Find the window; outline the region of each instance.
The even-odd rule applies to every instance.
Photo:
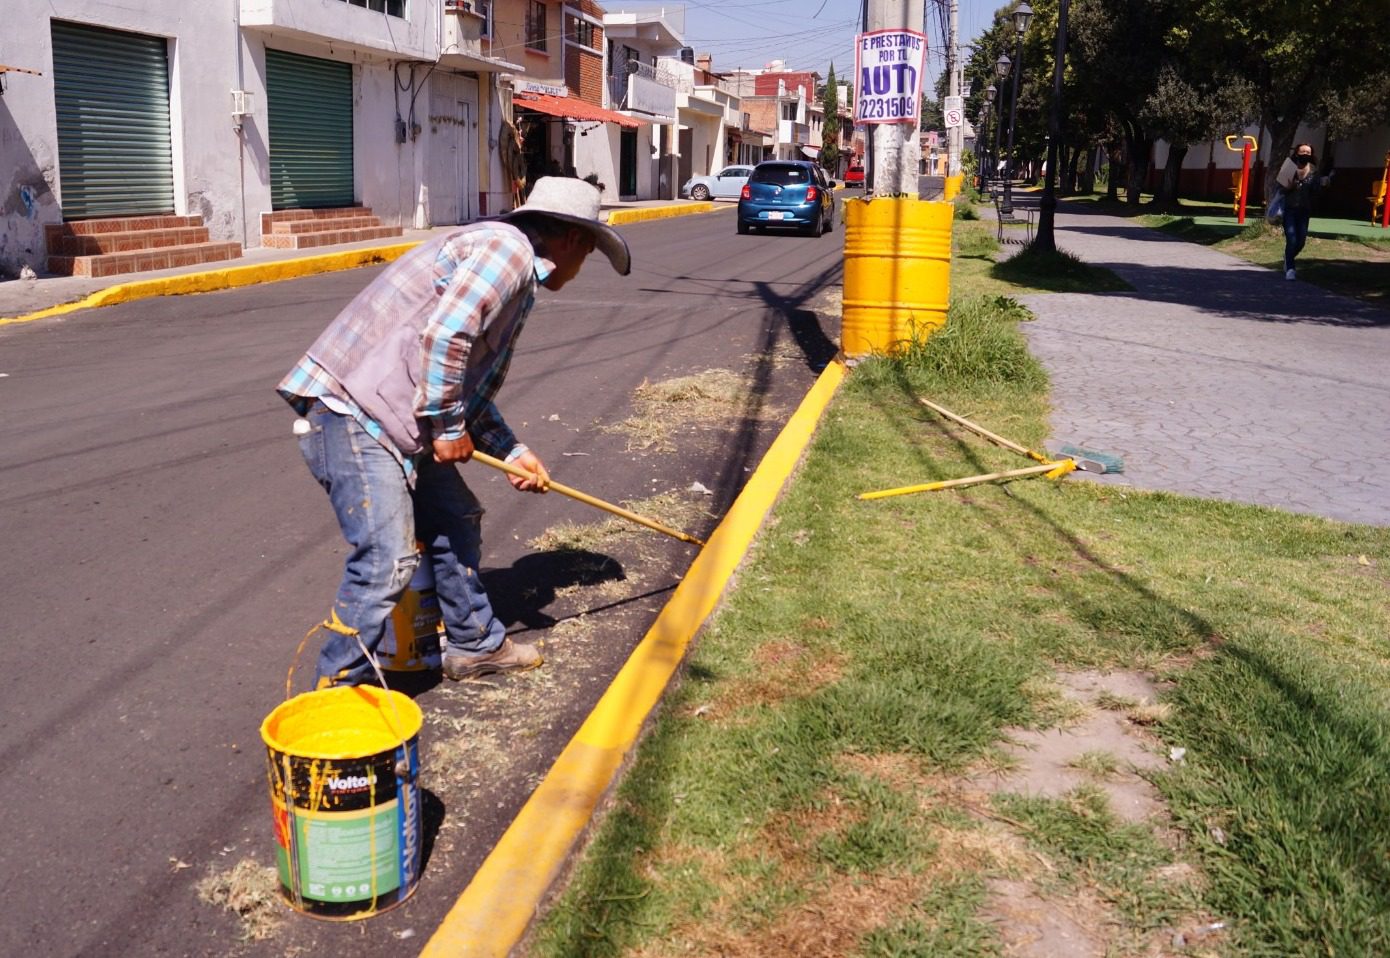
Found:
[[[406,0],[344,0],[354,6],[366,8],[372,11],[400,18],[405,18],[405,6]]]
[[[764,183],[785,186],[809,183],[812,178],[807,167],[798,165],[785,164],[762,164],[753,171],[750,181],[756,183]]]
[[[596,43],[595,25],[587,20],[571,15],[569,18],[570,24],[569,37],[572,41],[590,49],[599,49]]]
[[[525,18],[525,44],[528,49],[542,51],[547,50],[547,9],[544,0],[528,0]]]

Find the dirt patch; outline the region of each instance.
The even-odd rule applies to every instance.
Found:
[[[752,708],[758,708],[809,696],[838,680],[843,673],[843,658],[812,651],[791,640],[773,640],[763,645],[752,654],[757,666],[754,674],[732,681],[714,700],[697,708],[695,713],[713,718],[725,718]]]
[[[986,908],[990,920],[1003,945],[1003,953],[1010,958],[1106,958],[1108,935],[1097,931],[1111,922],[1108,907],[1090,896],[1070,897],[1064,902],[1042,898],[1032,882],[997,879],[989,882],[989,897]]]
[[[975,776],[971,784],[989,793],[1015,793],[1037,797],[1060,798],[1089,783],[1105,792],[1111,810],[1123,821],[1136,822],[1163,817],[1165,808],[1155,787],[1142,775],[1166,766],[1158,742],[1125,712],[1137,710],[1149,719],[1159,690],[1152,679],[1140,673],[1086,671],[1058,674],[1058,698],[1074,708],[1056,707],[1052,710],[1072,717],[1072,721],[1060,728],[1010,730],[1002,750],[1012,767]],[[1124,713],[1103,707],[1118,702],[1129,704]]]

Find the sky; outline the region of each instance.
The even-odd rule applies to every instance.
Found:
[[[854,37],[859,27],[863,0],[678,0],[667,7],[685,7],[685,41],[699,53],[711,52],[716,73],[742,68],[760,68],[773,59],[784,59],[788,70],[817,72],[825,76],[833,59],[839,79],[854,73]],[[1007,0],[958,0],[960,43],[967,43],[984,31],[996,10]],[[925,0],[928,17],[928,90],[943,66],[940,31],[934,10],[937,0]],[[624,6],[620,1],[604,4],[609,11]],[[652,6],[652,0],[642,0],[641,5]]]

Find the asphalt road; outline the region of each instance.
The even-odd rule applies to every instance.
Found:
[[[639,638],[693,553],[690,546],[650,536],[576,569],[525,544],[558,521],[602,518],[569,500],[516,494],[482,466],[463,467],[488,508],[484,567],[502,613],[514,630],[547,636],[580,613],[599,630],[584,651],[555,634],[547,646],[546,686],[422,684],[421,706],[464,724],[472,717],[535,721],[508,712],[509,689],[531,689],[525,712],[542,720],[499,750],[512,758],[475,772],[470,791],[450,792],[443,783],[426,797],[432,848],[420,892],[399,910],[350,926],[293,916],[269,942],[243,943],[231,914],[198,902],[194,887],[206,875],[245,860],[274,861],[260,722],[282,698],[287,669],[304,630],[324,616],[343,561],[340,537],[322,491],[308,477],[290,433],[292,413],[272,391],[283,373],[340,307],[377,273],[373,268],[220,293],[143,301],[0,330],[0,621],[12,656],[0,683],[0,788],[8,798],[0,886],[10,917],[0,925],[0,955],[411,954],[426,938],[566,739]],[[521,438],[533,446],[562,481],[616,502],[667,490],[684,491],[695,480],[715,491],[705,502],[710,516],[689,531],[706,534],[834,348],[842,250],[839,228],[824,238],[736,234],[731,211],[628,226],[634,273],[619,279],[600,256],[558,294],[542,290],[499,403]],[[630,415],[632,391],[642,382],[718,368],[736,370],[752,387],[743,416],[711,429],[679,434],[674,453],[630,452],[624,437],[604,429]],[[421,742],[426,764],[440,759],[434,725]],[[607,580],[601,602],[573,586]]]

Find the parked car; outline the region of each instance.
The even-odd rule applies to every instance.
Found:
[[[817,237],[834,226],[836,205],[834,195],[835,182],[829,179],[818,165],[807,161],[776,160],[762,162],[756,166],[742,190],[737,213],[737,229],[740,234],[771,227],[793,228]]]
[[[845,187],[863,187],[865,176],[862,164],[852,163],[846,171],[844,178]]]
[[[744,165],[727,166],[716,175],[691,177],[681,188],[681,196],[696,200],[708,200],[712,198],[734,199],[738,198],[752,171],[752,167]]]

